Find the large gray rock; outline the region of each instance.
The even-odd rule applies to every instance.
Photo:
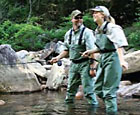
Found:
[[[34,72],[30,71],[29,67],[25,64],[21,64],[21,63],[17,56],[15,52],[11,47],[10,45],[1,45],[0,48],[0,92],[23,92],[30,91],[30,92],[39,90],[40,89],[40,85],[36,76]]]
[[[35,74],[28,69],[27,66],[23,65],[18,65],[16,66],[12,66],[14,67],[8,66],[0,66],[0,92],[25,92],[30,91],[28,92],[38,91],[40,88],[40,84],[39,84]]]
[[[118,96],[123,97],[131,97],[135,94],[139,94],[138,93],[140,94],[140,83],[130,84],[125,85],[121,83],[119,87],[119,90],[117,92]]]
[[[47,78],[47,72],[45,68],[39,63],[36,61],[39,60],[38,56],[39,54],[35,52],[27,52],[26,50],[22,50],[18,52],[16,52],[16,54],[21,61],[22,62],[25,64],[26,64],[26,65],[30,71],[34,73],[40,77],[45,78],[43,77]],[[41,60],[42,63],[45,63],[45,60]]]
[[[124,56],[124,59],[127,61],[129,66],[128,70],[124,71],[123,74],[127,74],[131,73],[138,72],[140,71],[140,50],[133,52],[128,54]]]
[[[6,65],[7,64],[15,64],[16,63],[18,58],[17,59],[16,53],[11,47],[10,45],[6,44],[4,45],[0,45],[0,64]]]
[[[65,58],[63,59],[62,60],[62,66],[58,66],[57,63],[54,63],[49,73],[48,74],[48,78],[46,84],[46,86],[48,89],[55,90],[59,89],[61,86],[67,86],[67,81],[68,73],[70,62],[70,60]]]
[[[71,63],[69,59],[66,58],[62,59],[62,66],[58,66],[57,64],[53,64],[53,66],[48,68],[52,69],[50,70],[46,70],[45,67],[35,61],[38,59],[38,55],[43,52],[28,52],[24,50],[21,50],[23,51],[17,53],[12,49],[10,45],[1,45],[0,48],[0,92],[20,92],[31,91],[29,92],[40,90],[40,86],[41,84],[38,79],[38,77],[42,77],[40,78],[43,79],[47,80],[46,85],[48,89],[51,89],[56,90],[62,86],[66,86],[67,84],[67,80],[68,72],[70,64]],[[128,63],[129,64],[129,68],[128,70],[123,72],[123,74],[127,74],[135,72],[140,71],[140,51],[135,51],[137,52],[130,53],[126,55],[125,54],[125,59]],[[33,63],[27,63],[29,62],[35,62]],[[48,50],[46,50],[49,52],[52,52]],[[48,55],[51,53],[47,53]]]
[[[60,86],[62,82],[64,77],[65,77],[65,75],[64,66],[61,66],[61,67],[56,64],[53,64],[52,68],[49,74],[49,76],[47,80],[46,86],[48,89],[52,89],[57,90],[59,86],[59,84]]]

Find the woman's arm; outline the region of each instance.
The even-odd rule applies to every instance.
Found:
[[[123,47],[118,48],[117,50],[119,57],[120,63],[124,70],[127,70],[128,68],[128,63],[124,60]]]

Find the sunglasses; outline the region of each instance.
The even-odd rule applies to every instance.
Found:
[[[77,16],[73,19],[79,20],[77,19],[82,19],[84,17],[80,16]]]

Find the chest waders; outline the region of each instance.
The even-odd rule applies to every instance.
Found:
[[[112,42],[107,38],[106,31],[103,31],[103,33],[97,34],[96,37],[96,46],[100,49],[101,55],[100,59],[100,63],[99,63],[96,75],[97,79],[96,78],[95,86],[94,88],[97,95],[104,100],[106,108],[106,111],[110,113],[111,112],[115,113],[116,111],[117,113],[117,105],[116,92],[119,86],[120,81],[122,73],[122,67],[121,69],[119,58],[114,45],[113,42]],[[104,29],[107,28],[107,22]]]
[[[86,57],[86,59],[81,56],[80,52],[82,52],[86,51],[86,46],[83,42],[82,44],[82,39],[85,28],[86,27],[84,27],[81,32],[79,36],[79,40],[78,44],[73,43],[71,42],[72,34],[72,30],[70,31],[69,40],[69,55],[70,59],[72,62],[70,66],[69,73],[67,89],[67,92],[65,102],[68,103],[73,103],[75,98],[75,94],[77,93],[79,86],[80,85],[82,84],[84,92],[84,94],[89,104],[96,105],[97,105],[97,102],[95,94],[93,92],[94,79],[89,75],[89,61]]]

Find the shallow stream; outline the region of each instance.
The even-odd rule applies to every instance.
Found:
[[[0,100],[3,100],[7,103],[4,105],[0,106],[0,115],[105,115],[105,110],[103,102],[100,100],[99,99],[100,105],[100,107],[96,109],[95,109],[87,104],[87,101],[84,99],[80,100],[76,100],[75,104],[69,106],[64,103],[65,95],[65,91],[63,92],[45,91],[41,91],[43,92],[39,92],[28,94],[0,94]],[[124,99],[120,98],[122,99],[118,99],[118,115],[140,115],[140,99]]]

